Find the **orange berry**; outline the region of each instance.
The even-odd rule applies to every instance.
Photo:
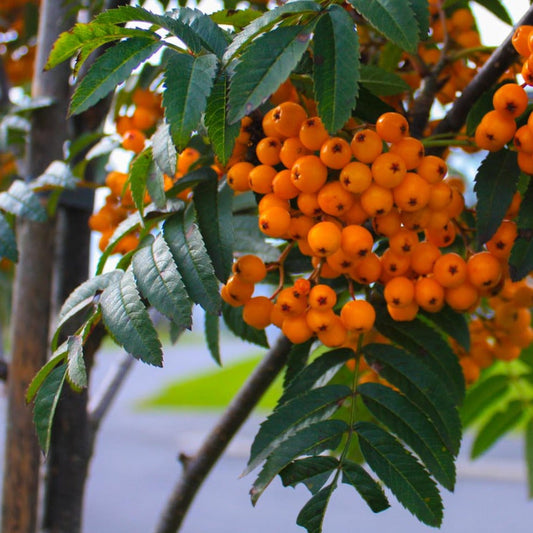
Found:
[[[282,145],[279,153],[279,157],[284,166],[290,169],[296,161],[301,157],[305,155],[308,155],[312,152],[303,145],[298,137],[289,137],[284,141]]]
[[[303,192],[298,195],[297,200],[298,209],[306,216],[313,217],[321,215],[322,213],[320,206],[318,203],[318,193],[305,193]]]
[[[350,161],[352,154],[351,148],[347,141],[340,137],[332,137],[325,141],[320,148],[320,159],[328,168],[335,169],[340,169],[347,165]]]
[[[529,154],[533,153],[533,132],[530,127],[526,124],[518,128],[513,138],[513,142],[518,151],[523,152]]]
[[[424,156],[424,146],[418,139],[406,136],[399,141],[390,145],[390,152],[399,155],[403,160],[407,170],[411,170],[417,168],[423,160]]]
[[[303,145],[308,149],[314,151],[320,150],[322,144],[330,137],[320,118],[315,116],[308,118],[302,122],[299,133],[299,138]]]
[[[379,117],[376,123],[376,132],[380,138],[389,143],[399,142],[401,139],[409,134],[409,125],[406,118],[401,114],[394,112],[386,112]]]
[[[365,300],[361,299],[352,300],[343,305],[340,314],[341,321],[347,330],[359,333],[364,333],[369,331],[373,328],[376,316],[373,306]]]
[[[492,151],[497,151],[503,148],[508,142],[512,140],[516,131],[516,124],[513,118],[510,118],[509,115],[501,111],[495,110],[487,113],[482,120],[476,129],[475,138],[476,143],[480,148]]]
[[[372,252],[370,252],[357,262],[351,273],[352,278],[359,283],[364,284],[370,284],[375,282],[380,279],[382,272],[382,266],[381,261],[378,255]]]
[[[264,296],[258,296],[252,298],[245,303],[243,309],[243,319],[245,323],[257,329],[264,329],[271,324],[271,318],[270,318],[273,306],[274,305],[270,299]]]
[[[273,137],[265,137],[259,141],[256,147],[256,155],[260,163],[267,165],[273,166],[279,164],[281,160],[280,159],[281,142],[280,142],[279,138]]]
[[[479,300],[479,291],[468,280],[455,287],[447,287],[444,292],[444,299],[449,306],[456,311],[463,313],[471,309],[476,306]]]
[[[315,222],[312,218],[301,213],[296,213],[291,216],[291,220],[288,232],[290,238],[295,240],[306,239],[310,229],[314,226]]]
[[[154,110],[150,108],[142,106],[138,106],[135,110],[132,117],[132,124],[135,129],[144,130],[148,130],[153,127],[157,123],[158,117],[158,113]]]
[[[430,186],[427,181],[422,178],[417,174],[412,172],[408,172],[401,183],[393,189],[393,194],[394,202],[398,208],[404,211],[418,211],[428,204],[430,196]]]
[[[276,238],[283,237],[287,232],[289,228],[291,219],[289,212],[285,209],[281,207],[274,206],[259,214],[259,228],[267,236]]]
[[[288,287],[281,290],[276,299],[276,303],[281,309],[282,313],[286,316],[295,316],[300,315],[305,312],[307,305],[307,297],[298,291],[293,287]]]
[[[249,175],[254,166],[252,163],[242,161],[235,164],[228,170],[227,177],[227,181],[229,186],[234,190],[238,192],[242,192],[250,190],[249,179]]]
[[[375,131],[368,129],[364,129],[355,134],[350,144],[353,155],[359,162],[370,164],[382,153],[383,147],[383,142],[380,136]]]
[[[266,113],[265,114],[262,120],[262,128],[265,136],[270,137],[276,137],[282,139],[286,137],[286,136],[280,134],[277,128],[275,123],[274,114],[277,108],[273,108]]]
[[[345,189],[355,194],[361,193],[369,187],[372,182],[372,173],[370,169],[367,165],[357,161],[353,161],[343,167],[340,173],[339,180]]]
[[[254,291],[254,284],[243,280],[238,275],[232,275],[227,281],[225,288],[225,292],[229,300],[228,303],[232,302],[236,305],[243,305],[251,298]]]
[[[377,216],[372,219],[372,223],[374,231],[379,234],[385,236],[390,237],[395,234],[400,230],[402,223],[400,218],[400,214],[396,208],[392,208],[387,214]]]
[[[333,321],[331,325],[327,330],[323,331],[318,331],[317,336],[320,341],[323,344],[328,347],[338,347],[343,345],[346,341],[347,335],[347,331],[342,322],[339,316],[334,315]]]
[[[356,224],[360,225],[364,223],[368,219],[368,215],[361,205],[360,198],[355,197],[351,208],[339,218],[347,225],[352,224]]]
[[[400,228],[400,230],[393,235],[389,237],[389,247],[394,253],[399,255],[406,254],[410,254],[415,246],[419,241],[417,233],[406,228]]]
[[[116,130],[119,135],[123,136],[129,130],[135,129],[132,117],[128,116],[119,116],[116,120]]]
[[[348,274],[352,269],[355,265],[356,260],[354,257],[350,257],[344,252],[342,248],[338,248],[333,254],[329,255],[326,259],[329,266],[340,275],[341,274]]]
[[[348,257],[357,258],[362,258],[371,252],[374,242],[372,235],[366,228],[360,225],[351,224],[343,228],[341,232],[341,247],[342,249]]]
[[[191,147],[187,147],[179,154],[177,162],[177,172],[183,174],[183,175],[189,172],[192,166],[200,159],[201,155],[199,151]]]
[[[451,187],[445,182],[440,182],[430,185],[430,194],[427,206],[433,211],[438,211],[443,210],[449,206],[453,199],[453,191]]]
[[[320,159],[320,158],[314,155],[307,155],[299,158],[294,164],[291,169],[291,179],[294,185],[301,191],[311,193],[318,192],[326,182],[328,173],[327,168]]]
[[[406,254],[401,255],[395,254],[389,248],[383,253],[381,257],[382,273],[387,276],[392,277],[402,276],[408,272],[410,267],[410,256]]]
[[[401,322],[409,321],[414,320],[419,310],[418,304],[414,300],[407,305],[403,307],[398,307],[387,305],[387,309],[389,314],[393,320]]]
[[[415,284],[415,293],[414,297],[417,304],[423,309],[429,312],[437,312],[441,310],[444,305],[445,299],[445,290],[436,280],[430,277],[420,277]]]
[[[466,385],[470,385],[478,380],[480,375],[480,368],[476,361],[472,358],[467,356],[460,358],[459,362],[462,368],[463,373]]]
[[[431,242],[440,248],[441,247],[446,247],[450,245],[454,242],[456,236],[456,232],[454,224],[449,223],[439,228],[429,228],[425,229],[425,232],[427,241]]]
[[[250,172],[248,177],[249,181],[250,189],[255,192],[261,194],[267,194],[273,192],[273,181],[277,173],[276,169],[272,166],[262,164],[254,167]]]
[[[419,231],[423,230],[427,228],[431,218],[432,212],[427,206],[420,209],[413,211],[402,211],[400,214],[400,220],[404,227],[410,230],[415,231]]]
[[[499,259],[505,259],[509,257],[513,245],[518,233],[516,222],[509,220],[503,220],[499,227],[491,238],[486,244],[488,251],[494,256]]]
[[[335,321],[337,316],[330,307],[324,309],[315,307],[311,307],[306,313],[306,320],[309,327],[312,331],[316,333],[321,332],[325,332],[329,328],[330,328]]]
[[[275,195],[283,199],[288,200],[292,199],[297,197],[300,192],[300,190],[296,188],[292,182],[291,177],[291,173],[289,169],[283,169],[275,175],[272,184],[272,189]]]
[[[143,132],[137,129],[130,129],[124,133],[122,140],[122,145],[124,149],[131,151],[135,153],[140,153],[144,148],[146,138]]]
[[[287,211],[291,210],[289,201],[279,197],[273,193],[269,193],[264,195],[261,199],[258,204],[258,211],[260,214],[265,211],[273,207],[279,207]]]
[[[528,42],[529,35],[533,29],[533,26],[526,25],[522,25],[517,27],[513,35],[512,40],[512,44],[517,52],[522,56],[527,57],[530,53]]]
[[[351,208],[354,202],[354,197],[352,193],[345,189],[339,181],[332,181],[327,183],[318,191],[317,200],[322,211],[327,214],[335,216],[341,216]]]
[[[284,335],[294,344],[299,344],[305,342],[311,338],[314,334],[307,324],[305,315],[303,315],[292,317],[288,317],[283,320],[281,329]]]
[[[443,180],[447,172],[447,164],[442,158],[432,155],[428,155],[423,157],[416,170],[419,175],[429,183],[432,184],[437,183]]]
[[[388,213],[392,209],[394,202],[393,195],[390,189],[381,186],[373,182],[361,195],[360,199],[362,208],[370,217],[374,217]]]
[[[398,307],[405,307],[413,301],[415,293],[415,288],[412,280],[404,276],[397,276],[388,281],[385,285],[384,292],[385,301],[391,306]]]
[[[503,113],[512,118],[516,118],[522,114],[526,110],[528,103],[528,96],[525,90],[519,85],[511,83],[508,83],[497,89],[493,96],[493,103],[494,109]]]
[[[430,274],[433,270],[435,262],[441,255],[440,249],[433,243],[426,241],[415,243],[412,249],[411,258],[411,267],[416,274],[423,275]]]
[[[406,174],[406,166],[403,158],[399,155],[392,152],[387,152],[379,155],[373,162],[371,168],[372,175],[375,183],[383,187],[390,188],[396,187],[398,185],[402,182]]]
[[[336,303],[337,299],[336,293],[330,286],[322,284],[318,284],[311,288],[309,295],[308,302],[310,307],[315,309],[320,310],[332,309]]]
[[[502,275],[502,269],[501,264],[496,257],[489,252],[483,252],[485,251],[474,254],[467,260],[467,274],[469,282],[478,289],[488,289],[496,286],[500,280]]]
[[[267,272],[266,267],[262,259],[255,255],[251,254],[240,256],[232,266],[232,270],[242,281],[255,284],[261,282],[266,276]]]
[[[307,118],[307,114],[304,108],[297,103],[288,101],[290,102],[284,102],[277,106],[273,111],[272,117],[274,125],[279,135],[286,137],[298,137],[302,122]]]
[[[335,223],[328,221],[324,221],[316,224],[309,231],[307,238],[309,244],[316,256],[325,257],[334,253],[341,246],[341,231]]]
[[[465,260],[458,254],[454,252],[450,252],[440,256],[435,262],[433,272],[435,278],[443,287],[448,288],[458,287],[460,285],[467,279],[467,268]]]

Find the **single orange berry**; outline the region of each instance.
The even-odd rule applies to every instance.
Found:
[[[373,328],[376,316],[375,310],[371,304],[365,300],[359,299],[346,302],[341,310],[340,317],[345,328],[350,331],[354,331],[358,333],[364,333],[369,331]]]
[[[380,138],[389,143],[399,142],[401,139],[409,134],[409,125],[406,118],[401,114],[394,112],[386,112],[379,117],[376,123],[376,131]]]

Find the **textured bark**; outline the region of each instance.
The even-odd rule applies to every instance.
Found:
[[[266,354],[264,358],[249,377],[241,389],[233,399],[219,421],[211,431],[196,455],[192,458],[186,457],[181,458],[184,466],[181,478],[172,492],[156,529],[156,533],[174,533],[178,531],[197,492],[211,470],[248,416],[285,365],[292,345],[285,336],[281,336],[274,347]]]
[[[8,408],[5,464],[3,485],[2,524],[2,533],[35,533],[38,511],[40,453],[33,424],[31,408],[26,405],[24,396],[28,384],[47,359],[50,306],[54,220],[40,223],[23,220],[18,223],[17,233],[20,258],[14,283],[12,321],[12,349],[7,390]],[[42,72],[45,61],[53,43],[61,31],[66,30],[71,22],[65,18],[65,3],[52,0],[43,0],[40,10],[39,38],[32,95],[51,97],[54,102],[51,106],[35,111],[27,148],[25,174],[27,181],[39,175],[55,159],[62,159],[62,147],[67,136],[65,121],[68,103],[68,89],[69,69],[67,64],[51,72]]]

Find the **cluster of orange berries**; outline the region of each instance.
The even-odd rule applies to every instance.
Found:
[[[496,295],[488,299],[488,308],[470,321],[469,326],[471,342],[471,350],[467,353],[458,346],[455,346],[467,383],[471,383],[477,380],[481,370],[488,367],[496,360],[510,361],[518,358],[523,348],[528,347],[533,341],[533,329],[531,325],[531,308],[533,304],[533,280],[530,276],[516,283],[506,279],[501,291]]]
[[[260,230],[269,237],[285,239],[298,245],[300,252],[310,257],[310,280],[298,279],[294,285],[275,292],[270,306],[261,296],[262,326],[274,323],[295,343],[315,335],[327,346],[343,345],[352,334],[359,334],[372,329],[375,314],[371,306],[365,299],[354,299],[344,304],[337,313],[332,310],[336,303],[335,292],[319,280],[343,277],[363,288],[378,283],[384,284],[384,295],[390,315],[396,320],[412,320],[420,308],[430,312],[440,311],[446,302],[455,310],[464,311],[476,305],[480,297],[499,284],[503,274],[502,262],[488,250],[473,255],[467,260],[455,252],[442,253],[441,248],[451,245],[456,237],[456,220],[465,206],[457,179],[445,179],[447,168],[445,161],[435,156],[425,156],[422,142],[409,136],[409,127],[406,118],[396,113],[384,113],[374,127],[356,130],[349,140],[342,136],[330,136],[319,117],[308,117],[303,107],[293,102],[284,102],[265,114],[261,125],[266,136],[256,144],[257,165],[246,161],[236,162],[227,172],[228,183],[237,192],[251,190],[262,196],[258,204]],[[222,296],[229,304],[247,306],[252,299],[253,285],[242,292],[236,288],[242,280],[236,274],[222,290]],[[313,304],[316,290],[329,293],[323,308]],[[383,237],[382,253],[378,254],[375,240]]]
[[[137,88],[132,95],[132,102],[134,106],[133,113],[120,115],[116,118],[116,127],[117,133],[122,136],[122,145],[125,149],[139,154],[144,148],[146,143],[147,133],[152,130],[159,120],[163,115],[162,98],[160,94],[147,89]]]
[[[136,208],[128,181],[128,173],[116,171],[111,171],[106,175],[105,184],[111,191],[106,197],[104,205],[89,218],[89,227],[94,231],[100,232],[99,249],[103,252],[107,247],[110,239],[119,224],[129,216]],[[194,148],[188,146],[178,156],[176,173],[174,177],[164,175],[164,190],[167,191],[172,188],[177,181],[188,172],[190,168],[200,157],[200,152]],[[112,253],[124,254],[136,248],[139,242],[138,233],[132,232],[121,238],[114,248]],[[185,201],[190,200],[191,189],[189,188],[178,193],[178,197]],[[148,204],[151,200],[149,194],[145,193],[144,203]]]

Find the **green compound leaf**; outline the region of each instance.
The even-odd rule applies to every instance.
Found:
[[[59,399],[64,383],[67,371],[67,365],[63,364],[53,369],[45,378],[36,395],[33,413],[33,417],[39,444],[45,455],[47,455],[49,450],[50,444],[53,420]]]
[[[409,86],[401,77],[394,73],[373,65],[360,65],[360,84],[370,91],[374,94],[380,96],[389,96],[411,91]]]
[[[242,317],[242,307],[233,307],[223,301],[222,308],[222,315],[225,323],[233,334],[244,340],[265,348],[269,347],[268,341],[264,330],[259,330],[245,323]]]
[[[250,472],[258,466],[282,443],[304,428],[329,417],[338,409],[345,399],[351,395],[351,389],[344,385],[329,385],[324,387],[313,389],[297,397],[277,408],[261,425],[252,445],[250,457],[248,464],[243,474],[244,475]]]
[[[210,96],[208,97],[205,116],[205,122],[207,130],[215,152],[221,163],[225,165],[228,161],[235,145],[235,141],[240,131],[240,123],[229,124],[227,119],[228,93],[229,81],[226,72],[221,72],[215,81]]]
[[[482,378],[473,386],[468,390],[463,404],[460,409],[460,415],[464,428],[468,427],[481,417],[510,391],[510,382],[508,376],[497,374],[486,378]]]
[[[369,365],[389,382],[396,387],[412,402],[419,406],[426,414],[431,422],[435,427],[442,441],[448,450],[455,455],[458,453],[462,434],[460,419],[456,408],[450,397],[448,390],[438,375],[421,365],[418,360],[409,353],[400,348],[379,343],[373,343],[364,346],[364,356]]]
[[[154,33],[152,37],[140,38],[135,37],[119,42],[110,48],[100,56],[78,85],[72,97],[70,107],[70,114],[78,114],[90,108],[127,79],[135,68],[148,59],[161,47],[161,43]]]
[[[152,154],[150,149],[146,149],[137,155],[131,163],[129,171],[129,179],[128,179],[134,203],[142,218],[144,214],[145,198],[145,194],[147,186],[148,177],[153,161]]]
[[[316,358],[312,363],[302,369],[291,381],[279,401],[279,406],[310,390],[321,386],[327,383],[348,360],[353,358],[354,354],[353,350],[346,348],[341,348],[329,351]]]
[[[206,108],[207,99],[211,91],[217,68],[217,58],[213,53],[195,57],[188,54],[175,53],[169,57],[165,74],[163,101],[166,119],[169,124],[173,140],[179,150],[183,149],[189,141],[193,131],[199,128],[202,115]]]
[[[503,409],[493,414],[491,418],[481,427],[474,440],[471,451],[471,458],[474,459],[482,455],[488,450],[504,435],[519,424],[524,419],[525,413],[523,401],[516,400],[511,402]]]
[[[236,28],[241,29],[248,25],[262,15],[261,12],[255,9],[241,9],[237,10],[233,9],[224,9],[211,14],[210,17],[217,25],[228,25]]]
[[[295,435],[284,441],[271,453],[254,483],[250,493],[252,502],[254,505],[275,476],[296,458],[303,455],[317,455],[326,450],[338,448],[343,435],[348,429],[348,425],[342,420],[323,420],[300,430]]]
[[[213,170],[213,179],[202,182],[195,189],[193,199],[197,216],[198,226],[203,238],[207,252],[212,261],[216,276],[222,283],[226,282],[231,272],[233,257],[233,244],[234,240],[232,207],[233,191],[225,182],[219,189],[218,178]]]
[[[208,255],[198,227],[194,224],[186,228],[183,211],[168,218],[163,227],[163,236],[168,245],[186,288],[187,292],[192,300],[202,306],[208,312],[218,316],[221,308],[221,301],[218,284],[211,261]]]
[[[45,209],[41,203],[38,196],[33,192],[28,184],[20,180],[16,180],[11,185],[8,190],[0,193],[0,209],[17,217],[24,218],[38,222],[43,222],[47,220],[47,214]]]
[[[99,23],[95,21],[89,24],[78,23],[70,30],[61,34],[54,44],[45,68],[50,69],[77,54],[75,72],[77,72],[91,53],[102,45],[118,40],[136,37],[145,39],[151,35],[153,41],[153,33],[145,30],[135,29],[122,27],[107,23]]]
[[[60,363],[64,362],[68,354],[68,349],[66,341],[54,352],[52,356],[40,369],[31,382],[26,391],[25,398],[26,402],[29,403],[34,399],[42,384],[49,375]]]
[[[118,283],[113,284],[106,288],[102,294],[100,302],[104,324],[115,341],[133,356],[148,364],[161,367],[163,363],[162,347],[156,331],[145,307],[141,299],[137,288],[132,270],[127,270]]]
[[[316,25],[314,37],[313,77],[314,83],[314,95],[317,102],[319,115],[322,119],[327,130],[332,133],[341,129],[351,115],[356,103],[359,77],[359,42],[354,23],[349,14],[339,5],[331,4]]]
[[[67,340],[68,353],[67,362],[67,373],[66,377],[69,383],[76,389],[80,390],[88,386],[88,381],[86,368],[83,351],[83,337],[78,335],[70,336]]]
[[[533,181],[530,181],[522,199],[517,224],[518,232],[518,236],[512,248],[509,263],[511,278],[514,282],[520,280],[529,274],[533,269]]]
[[[442,445],[442,441],[435,427],[429,420],[423,410],[403,396],[386,386],[374,383],[367,383],[357,387],[366,406],[373,415],[400,439],[406,443],[419,457],[431,474],[448,490],[453,491],[456,479],[455,465],[453,455]]]
[[[408,0],[349,0],[352,5],[371,25],[388,39],[410,53],[416,53],[416,47],[419,41],[419,27],[414,13]]]
[[[387,104],[381,99],[363,86],[364,85],[360,85],[356,108],[353,113],[354,116],[370,123],[376,123],[379,116],[386,112],[394,111],[394,108]]]
[[[355,429],[358,435],[360,447],[364,457],[369,466],[389,488],[400,503],[422,522],[433,527],[439,527],[442,521],[443,511],[442,501],[438,490],[434,482],[422,466],[396,439],[384,430],[370,422],[360,422],[355,425]]]
[[[282,480],[283,485],[295,487],[298,483],[303,483],[312,494],[316,494],[324,485],[330,477],[332,472],[338,468],[340,464],[338,460],[334,457],[328,456],[317,456],[313,457],[308,457],[294,461],[285,468],[279,474]]]
[[[448,388],[451,395],[456,404],[462,403],[465,392],[464,376],[456,355],[440,333],[418,318],[408,322],[395,322],[388,314],[382,303],[376,302],[374,306],[377,314],[376,328],[384,335],[407,350],[415,356],[437,375],[441,378]]]
[[[342,465],[342,474],[343,472],[342,482],[354,487],[374,513],[380,512],[390,507],[390,505],[381,486],[370,476],[362,466],[351,461],[345,460]]]
[[[151,235],[147,238],[143,246],[132,256],[132,267],[140,293],[160,312],[180,328],[185,329],[190,329],[192,322],[192,304],[188,296],[182,279],[169,248],[161,234],[154,239]]]
[[[520,171],[517,161],[517,152],[504,149],[497,152],[489,153],[480,166],[476,174],[474,190],[477,196],[477,216],[476,223],[479,245],[483,244],[491,238],[501,223],[517,188]]]
[[[308,533],[321,533],[324,519],[327,507],[332,494],[336,487],[336,483],[332,483],[315,494],[312,497],[304,506],[298,515],[296,523],[306,529]]]
[[[175,176],[177,163],[177,152],[171,135],[169,126],[165,123],[161,123],[156,130],[152,138],[152,151],[154,160],[161,171],[171,177]]]
[[[230,84],[228,110],[228,120],[230,124],[235,123],[261,105],[287,78],[299,62],[310,42],[316,21],[302,26],[282,26],[260,36],[246,49],[238,62]]]
[[[0,258],[6,258],[14,262],[18,262],[18,253],[16,239],[15,234],[11,226],[7,220],[0,211]]]
[[[286,368],[284,376],[283,387],[285,391],[295,376],[304,369],[308,361],[310,355],[310,351],[314,341],[314,339],[310,339],[303,343],[292,345],[291,349],[288,356]]]
[[[420,40],[423,40],[427,38],[429,31],[429,19],[430,19],[428,2],[425,0],[409,0],[410,5],[417,22],[418,28],[418,32]]]
[[[300,15],[320,12],[322,8],[315,2],[307,0],[297,0],[282,5],[266,12],[249,24],[241,31],[236,36],[225,52],[223,59],[226,64],[230,61],[237,52],[247,43],[257,35],[262,32],[266,32],[281,19],[293,15]]]
[[[470,351],[470,336],[467,319],[464,313],[457,312],[447,305],[440,311],[435,313],[431,313],[424,311],[420,312],[427,320],[431,322],[433,326],[442,331],[457,341],[465,350]]]
[[[227,45],[226,39],[223,30],[214,23],[209,16],[197,9],[186,7],[181,7],[163,15],[158,15],[137,6],[122,6],[116,9],[104,11],[95,18],[93,22],[120,24],[137,21],[151,23],[163,28],[181,40],[195,54],[201,53],[204,49],[212,52],[221,57]]]
[[[205,312],[204,319],[204,328],[207,346],[212,357],[219,366],[221,366],[220,341],[220,321],[219,317]]]

